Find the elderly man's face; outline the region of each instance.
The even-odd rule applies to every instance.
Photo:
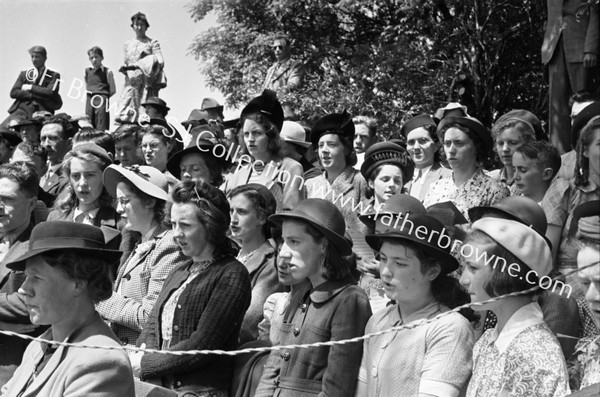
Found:
[[[277,61],[284,61],[288,59],[290,55],[290,49],[285,40],[281,39],[275,39],[272,46]]]
[[[35,52],[31,54],[31,58],[33,66],[37,69],[44,67],[46,61],[46,57],[45,57],[40,53]]]
[[[0,178],[0,236],[4,236],[12,232],[29,223],[31,214],[36,203],[36,197],[29,198],[18,183],[8,178]]]

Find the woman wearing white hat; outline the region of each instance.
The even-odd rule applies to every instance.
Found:
[[[104,319],[111,323],[111,327],[124,345],[134,345],[149,317],[166,278],[173,268],[186,260],[173,239],[173,232],[169,224],[163,223],[165,207],[168,197],[168,184],[166,176],[155,168],[148,166],[135,166],[128,168],[111,165],[105,171],[103,176],[104,184],[109,193],[118,200],[117,211],[126,222],[126,228],[141,233],[142,239],[119,269],[112,296],[98,305],[98,310]]]
[[[485,332],[475,345],[473,352],[473,373],[467,391],[467,396],[562,396],[569,393],[568,378],[565,360],[558,341],[543,319],[543,313],[535,299],[538,290],[524,295],[512,296],[473,307],[477,310],[492,310],[498,319],[496,327]],[[461,251],[465,256],[466,267],[460,279],[461,284],[467,288],[473,302],[480,302],[510,293],[524,291],[540,284],[540,280],[549,274],[552,268],[551,250],[543,237],[531,228],[517,221],[495,218],[483,218],[474,222]]]

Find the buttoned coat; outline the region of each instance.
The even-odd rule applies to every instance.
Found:
[[[58,195],[62,190],[69,182],[68,178],[66,176],[63,172],[62,167],[59,167],[50,177],[45,180],[43,184],[40,184],[40,188],[44,190],[47,194],[52,196],[52,203]]]
[[[226,256],[209,266],[189,283],[179,297],[173,319],[172,338],[167,350],[193,350],[211,349],[234,350],[238,345],[239,332],[244,315],[250,303],[251,297],[250,278],[245,267],[231,256]],[[180,388],[209,387],[226,389],[230,387],[233,370],[233,361],[231,357],[220,355],[192,355],[179,356],[145,353],[141,361],[141,379],[146,380],[159,378],[163,386],[176,389]],[[193,261],[190,259],[174,269],[165,281],[149,320],[137,341],[138,346],[144,342],[149,349],[163,349],[163,342],[161,325],[163,308],[170,296],[188,279]]]
[[[255,395],[257,397],[276,396],[280,397],[289,396],[353,396],[363,349],[362,342],[325,347],[312,347],[308,349],[285,349],[271,352]],[[306,344],[347,339],[363,335],[366,324],[372,313],[367,296],[349,277],[338,281],[327,281],[312,290],[310,285],[294,294],[286,311],[279,340],[281,345]]]
[[[263,86],[263,89],[270,89],[276,91],[284,89],[285,90],[290,90],[301,87],[305,73],[303,64],[301,61],[297,61],[290,58],[281,64],[275,63],[268,69]]]
[[[110,321],[111,328],[123,344],[134,345],[147,321],[161,291],[165,280],[172,270],[178,265],[187,261],[187,257],[183,255],[173,239],[173,231],[167,225],[159,225],[146,243],[137,246],[138,254],[134,250],[124,264],[120,266],[114,286],[114,292],[110,298],[98,304],[97,309],[103,318]]]
[[[583,62],[585,53],[599,54],[600,50],[600,20],[598,8],[591,7],[590,12],[582,14],[580,21],[578,21],[576,16],[578,8],[584,6],[585,0],[547,0],[548,13],[548,17],[542,50],[542,63],[547,64],[550,62],[560,38],[562,38],[564,48],[565,58],[567,62]]]
[[[25,110],[30,117],[35,111],[46,110],[52,113],[62,107],[62,100],[59,93],[60,83],[60,74],[49,69],[45,69],[44,77],[39,81],[39,76],[34,79],[31,71],[35,69],[30,69],[26,71],[21,71],[10,92],[10,97],[16,99],[8,110],[9,113],[13,113],[19,108]],[[31,90],[23,90],[22,86],[26,84],[32,84]]]
[[[36,366],[43,357],[47,347],[38,342],[31,342],[24,354],[23,361],[3,391],[2,397],[45,397],[106,396],[135,397],[133,374],[127,354],[124,350],[83,349],[79,348],[59,346],[31,384],[26,385],[31,376],[36,370]],[[95,320],[72,333],[66,338],[65,342],[76,343],[98,346],[119,347],[116,337],[108,327],[97,314]],[[40,337],[48,340],[52,340],[51,328]],[[18,394],[24,389],[23,394]]]

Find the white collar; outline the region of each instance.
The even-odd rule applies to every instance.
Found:
[[[87,212],[85,212],[76,207],[74,211],[73,219],[75,219],[81,214],[87,214],[91,221],[92,221],[96,218],[97,214],[98,213],[100,208],[99,207],[94,209]]]
[[[526,329],[530,327],[544,322],[542,310],[537,302],[532,302],[522,307],[515,312],[506,323],[499,335],[498,336],[497,325],[492,331],[490,342],[494,342],[500,354],[504,353],[510,345],[513,340],[522,332]]]
[[[417,180],[416,179],[419,173],[420,170],[421,174],[421,179],[422,179],[426,176],[433,166],[433,162],[431,165],[421,168],[422,169],[415,168],[414,177],[413,175],[413,180]]]

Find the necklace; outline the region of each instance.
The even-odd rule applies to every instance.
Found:
[[[259,247],[245,255],[241,255],[241,250],[236,259],[242,263],[242,264],[246,264],[246,263],[260,247]]]

